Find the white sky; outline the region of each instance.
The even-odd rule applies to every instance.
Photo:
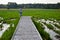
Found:
[[[46,3],[44,4],[49,3],[55,3],[60,2],[60,0],[0,0],[0,4],[7,4],[9,2],[17,2],[15,3],[20,4],[25,3],[23,4],[30,3]]]

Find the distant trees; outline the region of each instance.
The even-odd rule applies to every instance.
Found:
[[[8,2],[7,6],[8,10],[10,8],[17,8],[17,4],[14,2],[15,3],[9,2]]]
[[[17,4],[14,2],[8,2],[8,4],[6,5],[0,4],[0,8],[9,8],[7,9],[12,8],[21,8],[19,7],[26,8],[35,8],[46,9],[60,9],[60,3],[54,4]]]
[[[24,4],[26,5],[25,8],[36,8],[47,9],[55,9],[60,8],[60,4],[32,4],[28,5],[30,4]]]
[[[19,4],[21,5],[17,7],[23,6],[21,7],[25,8],[35,8],[46,9],[60,9],[60,4],[59,3],[57,4]]]
[[[3,4],[0,4],[0,8],[7,8],[7,6]]]
[[[57,4],[58,8],[60,8],[60,3]]]

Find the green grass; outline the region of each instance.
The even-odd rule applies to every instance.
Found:
[[[52,25],[44,23],[47,27],[55,32],[60,35],[60,30],[54,30],[54,27]]]
[[[20,15],[19,17],[19,11],[17,10],[0,10],[0,17],[3,17],[5,19],[2,21],[5,21],[10,24],[12,23],[16,24],[15,25],[14,29],[13,27],[10,27],[8,31],[7,29],[6,32],[5,31],[3,35],[1,39],[0,37],[0,40],[10,40],[16,27],[19,20]],[[32,10],[26,9],[28,10],[24,9],[23,12],[23,16],[32,16],[40,18],[46,18],[44,19],[53,18],[59,20],[60,20],[60,9],[39,9],[35,10],[37,9]],[[49,36],[47,32],[46,34],[46,32],[42,30],[42,28],[41,28],[38,26],[37,26],[38,28],[36,29],[40,30],[41,29],[41,30],[42,31],[38,31],[42,33],[41,34],[43,37],[44,40],[46,38],[48,40],[49,38]],[[12,18],[15,18],[17,20],[13,21],[8,20]],[[36,23],[36,25],[38,25],[40,24]],[[48,37],[46,37],[47,35]]]
[[[3,17],[5,19],[3,21],[9,24],[14,24],[15,26],[14,27],[10,26],[9,28],[10,29],[5,31],[0,39],[1,40],[11,40],[13,34],[15,30],[17,25],[20,18],[19,13],[17,10],[0,10],[0,17]],[[17,20],[12,20],[12,21],[9,19],[14,18]]]
[[[43,23],[48,27],[48,28],[54,30],[54,27],[50,24]]]
[[[34,9],[36,10],[30,10],[26,9],[28,10],[23,10],[23,15],[26,16],[35,16],[41,18],[46,18],[44,19],[53,18],[59,20],[60,20],[59,16],[60,18],[60,9],[38,9],[40,10],[36,9],[38,10]]]
[[[15,18],[19,18],[19,11],[15,10],[0,10],[0,17],[3,17],[6,21],[6,19]]]
[[[51,36],[45,31],[44,32],[44,27],[43,29],[42,24],[35,22],[35,21],[32,17],[32,20],[35,25],[37,29],[41,35],[43,39],[44,40],[53,40],[49,37]]]
[[[58,28],[60,28],[60,26],[56,24],[53,24]]]
[[[60,30],[54,30],[54,31],[60,35]]]

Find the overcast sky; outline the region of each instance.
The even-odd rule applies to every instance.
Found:
[[[49,3],[55,3],[60,2],[60,0],[0,0],[0,4],[7,4],[9,2],[17,2],[15,3],[20,4],[25,3],[23,4],[32,3],[46,3],[44,4]]]

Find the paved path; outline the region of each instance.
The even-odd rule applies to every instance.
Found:
[[[30,16],[22,16],[19,22],[15,32],[11,40],[42,40],[42,39],[35,26],[32,21]]]

